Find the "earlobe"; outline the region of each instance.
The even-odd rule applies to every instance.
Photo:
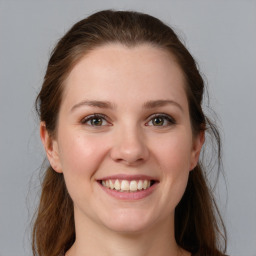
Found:
[[[192,151],[191,160],[190,170],[193,170],[196,166],[198,162],[201,150],[203,145],[205,141],[205,132],[203,129],[196,137],[194,140],[193,145]]]
[[[59,156],[58,144],[56,140],[54,140],[47,130],[46,127],[45,122],[41,122],[40,125],[40,134],[41,140],[44,146],[45,151],[48,159],[53,169],[57,172],[62,173],[60,161]]]

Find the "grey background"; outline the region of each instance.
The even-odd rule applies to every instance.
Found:
[[[26,256],[31,255],[30,246],[30,222],[37,199],[37,192],[39,187],[38,176],[39,170],[44,157],[43,150],[39,140],[38,123],[33,107],[33,103],[42,81],[47,62],[50,52],[56,41],[75,22],[98,10],[109,8],[124,9],[130,9],[146,12],[158,17],[174,27],[185,41],[188,47],[197,60],[208,81],[212,106],[218,114],[222,124],[221,128],[224,138],[224,168],[226,173],[227,191],[222,176],[216,190],[216,194],[228,231],[228,254],[235,256],[256,256],[256,127],[256,74],[256,1],[209,1],[205,0],[149,1],[128,0],[124,1],[66,1],[62,0],[48,1],[0,1],[0,256]]]

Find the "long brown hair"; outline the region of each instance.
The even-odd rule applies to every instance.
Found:
[[[217,129],[204,114],[202,108],[202,101],[204,89],[204,82],[197,67],[196,62],[171,28],[152,16],[136,12],[107,10],[96,13],[74,25],[57,44],[51,55],[41,90],[36,100],[36,109],[41,120],[45,122],[47,130],[51,136],[55,136],[58,115],[62,99],[63,84],[70,71],[79,60],[90,51],[101,45],[111,43],[120,43],[128,47],[133,47],[140,44],[147,43],[170,52],[176,59],[183,72],[186,82],[186,92],[189,104],[190,117],[193,131],[195,135],[204,130],[212,133],[217,145],[217,160],[220,161],[220,137]],[[211,190],[206,177],[206,172],[201,161],[190,173],[186,190],[175,211],[175,236],[178,245],[193,253],[197,252],[202,256],[219,256],[226,251],[226,232]],[[50,166],[45,172],[42,187],[41,198],[36,217],[33,230],[33,256],[57,256],[69,249],[75,241],[75,233],[73,209],[73,203],[67,191],[64,180],[63,175],[54,171]]]

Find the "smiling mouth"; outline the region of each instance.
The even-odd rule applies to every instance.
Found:
[[[153,180],[145,180],[147,179],[141,180],[127,180],[123,179],[121,180],[117,179],[113,180],[111,179],[108,179],[104,180],[100,180],[99,182],[102,186],[111,190],[117,191],[120,192],[128,192],[132,193],[141,191],[149,189],[150,187],[154,185],[157,181]]]

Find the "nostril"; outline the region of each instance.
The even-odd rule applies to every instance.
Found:
[[[128,165],[132,165],[141,163],[148,158],[148,149],[147,147],[137,136],[133,138],[130,136],[122,136],[122,137],[116,140],[115,139],[115,143],[111,149],[110,154],[111,158],[117,162],[124,163]]]
[[[116,157],[115,162],[127,164],[125,165],[130,166],[135,166],[143,162],[145,160],[142,158],[137,159],[127,158],[117,158]]]

